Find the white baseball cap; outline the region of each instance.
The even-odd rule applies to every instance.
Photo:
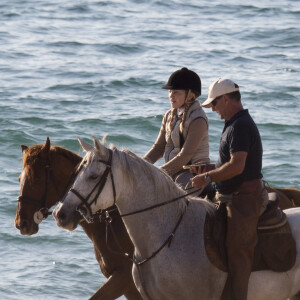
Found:
[[[210,85],[208,93],[208,97],[203,103],[201,106],[207,108],[212,107],[212,103],[217,97],[230,93],[237,91],[239,91],[239,89],[235,83],[229,79],[225,78],[219,78]]]

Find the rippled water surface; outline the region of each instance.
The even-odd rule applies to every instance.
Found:
[[[200,75],[202,82],[201,102],[206,98],[209,84],[219,77],[228,77],[240,84],[244,106],[249,109],[260,130],[263,141],[264,151],[263,169],[264,179],[274,186],[300,188],[300,138],[299,103],[300,41],[299,28],[300,6],[298,1],[253,1],[249,4],[242,4],[238,1],[199,1],[191,0],[155,1],[131,0],[109,1],[57,1],[31,1],[11,0],[0,3],[0,73],[0,122],[1,126],[0,145],[0,218],[1,222],[0,239],[0,299],[48,299],[87,299],[105,281],[95,260],[91,242],[80,228],[71,233],[57,227],[52,216],[42,223],[38,235],[23,237],[13,225],[19,188],[18,177],[21,170],[21,144],[31,145],[45,142],[48,135],[53,144],[63,146],[75,152],[79,151],[77,135],[90,142],[92,134],[100,138],[107,133],[109,142],[120,148],[127,148],[142,156],[153,143],[158,132],[163,114],[169,107],[167,91],[160,89],[173,71],[184,66],[192,69]],[[212,161],[217,158],[218,145],[223,124],[216,114],[206,109],[210,124],[210,148]]]

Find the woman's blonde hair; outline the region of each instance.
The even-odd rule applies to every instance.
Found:
[[[185,121],[187,112],[189,108],[195,101],[197,97],[196,93],[195,93],[191,90],[187,90],[186,93],[186,97],[183,107],[184,105],[184,110],[181,121],[179,129],[181,134],[183,131],[183,125]],[[169,125],[169,129],[171,132],[172,128],[172,123],[174,119],[177,114],[177,109],[172,109],[171,114],[171,119]]]

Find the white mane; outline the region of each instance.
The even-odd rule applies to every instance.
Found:
[[[126,170],[126,177],[130,185],[128,188],[133,190],[140,184],[146,185],[148,188],[152,185],[152,199],[162,199],[163,197],[164,201],[172,200],[171,199],[185,194],[186,192],[174,182],[170,176],[165,172],[161,169],[148,162],[134,153],[127,149],[119,150],[115,148],[114,151],[114,155],[118,155],[119,160],[122,165],[123,169]],[[196,199],[203,204],[207,212],[212,212],[213,206],[207,201],[203,199],[190,196],[186,196],[187,199]],[[183,201],[178,201],[178,203],[183,203]]]
[[[108,149],[113,151],[112,167],[113,173],[116,172],[122,177],[123,185],[122,191],[124,196],[138,198],[142,199],[144,204],[153,205],[171,200],[186,194],[186,192],[174,182],[170,176],[161,169],[148,162],[127,149],[119,150],[112,145],[108,148],[104,145],[106,136],[100,142],[97,138],[93,137],[94,143],[94,147],[79,139],[80,144],[87,153],[83,161],[90,163],[95,160],[108,160]],[[185,196],[175,202],[180,210],[186,206],[185,199],[197,199],[204,208],[206,212],[213,213],[213,206],[206,200],[189,196]]]

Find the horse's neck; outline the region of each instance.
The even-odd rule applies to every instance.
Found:
[[[176,198],[185,193],[178,188],[172,180],[153,166],[138,158],[119,151],[114,153],[113,162],[113,173],[116,185],[117,200],[116,204],[121,215],[144,209]],[[179,200],[163,206],[157,207],[147,211],[124,217],[123,220],[132,241],[135,246],[136,252],[144,257],[150,255],[155,248],[159,248],[173,230],[186,206],[184,199]]]
[[[132,215],[123,217],[123,221],[136,250],[136,253],[143,257],[149,257],[153,251],[159,248],[166,240],[172,232],[174,228],[185,209],[186,204],[177,205],[180,203],[172,203],[161,207],[154,208],[150,210]],[[137,211],[133,206],[129,208],[126,204],[125,208],[122,204],[118,206],[120,214]],[[150,207],[149,204],[144,204],[144,208]],[[161,202],[163,202],[171,199],[161,199]],[[132,198],[127,201],[131,201],[134,199]],[[141,197],[139,200],[142,201]]]
[[[179,189],[168,179],[158,171],[154,169],[153,177],[147,177],[143,171],[130,174],[130,177],[126,172],[125,166],[115,170],[117,186],[117,205],[121,215],[152,207],[153,206],[176,198],[185,193]],[[124,217],[123,220],[131,239],[135,246],[135,248],[142,256],[149,255],[149,248],[152,252],[154,247],[158,248],[173,230],[186,206],[185,200],[179,199],[177,201],[136,214]],[[138,165],[133,165],[132,168],[138,168]],[[156,179],[159,179],[159,183]]]
[[[53,178],[56,191],[56,197],[54,204],[58,201],[59,201],[58,197],[61,196],[64,191],[72,173],[77,164],[77,161],[70,158],[66,155],[54,153],[56,154],[51,156],[51,160]],[[78,162],[80,161],[78,158]]]

